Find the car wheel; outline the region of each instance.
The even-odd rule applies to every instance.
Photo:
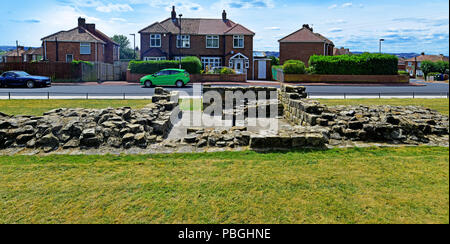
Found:
[[[34,88],[35,86],[35,82],[33,81],[27,81],[26,85],[28,89],[29,88]]]
[[[152,82],[150,81],[146,81],[144,84],[145,87],[148,88],[152,87]]]
[[[184,84],[181,80],[176,82],[176,87],[180,88],[184,86]]]

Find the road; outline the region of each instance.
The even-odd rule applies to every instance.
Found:
[[[8,99],[10,95],[14,99],[27,98],[46,99],[50,96],[51,99],[57,99],[78,98],[85,99],[86,97],[91,99],[98,98],[114,98],[123,99],[125,92],[125,98],[130,99],[136,99],[149,98],[154,95],[154,89],[143,88],[137,84],[130,84],[112,85],[110,83],[107,85],[102,84],[92,85],[56,85],[51,87],[45,88],[28,89],[24,88],[0,88],[0,99]],[[444,83],[425,83],[415,82],[425,86],[352,86],[346,85],[338,86],[322,85],[324,86],[312,85],[306,86],[308,92],[312,98],[343,98],[345,92],[347,98],[354,97],[378,97],[380,93],[384,97],[412,97],[414,92],[415,97],[446,97],[449,91],[449,85]],[[193,87],[190,85],[184,88],[165,87],[169,90],[175,90],[185,92],[181,97],[194,96]],[[277,87],[276,82],[269,86]],[[248,85],[258,85],[256,82]]]

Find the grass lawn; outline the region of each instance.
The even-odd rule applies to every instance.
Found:
[[[141,108],[152,102],[149,100],[0,100],[0,112],[2,112],[11,115],[28,115],[39,116],[48,111],[57,108],[96,108],[119,107],[123,107],[125,106],[135,108]]]
[[[405,106],[412,105],[415,106],[420,106],[432,109],[449,116],[449,99],[344,99],[316,99],[323,104],[330,106],[339,105],[382,105]]]
[[[449,149],[436,147],[403,147],[395,148],[340,149],[324,151],[313,151],[278,153],[230,152],[203,154],[185,154],[133,156],[0,156],[0,223],[445,223],[449,224]]]

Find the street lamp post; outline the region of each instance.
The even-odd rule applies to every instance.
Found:
[[[381,55],[382,51],[382,42],[386,41],[384,40],[386,39],[380,39],[379,42],[379,52]]]
[[[134,52],[134,58],[136,61],[136,43],[135,39],[136,40],[135,36],[137,36],[135,34],[131,34],[129,35],[133,36],[134,40],[133,52]]]
[[[183,68],[182,67],[182,61],[181,63],[182,58],[181,54],[183,47],[183,43],[181,33],[182,35],[182,28],[181,24],[182,16],[184,15],[180,14],[179,15],[179,34],[180,48],[179,65],[179,69]],[[178,43],[178,40],[177,41]]]

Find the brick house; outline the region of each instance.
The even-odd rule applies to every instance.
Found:
[[[350,55],[351,53],[349,49],[347,47],[347,49],[343,47],[339,48],[340,49],[336,48],[333,48],[333,56],[346,55]]]
[[[279,40],[280,48],[280,63],[282,64],[288,60],[301,60],[307,65],[311,56],[316,55],[320,55],[333,56],[334,48],[335,47],[332,41],[321,35],[313,32],[313,28],[306,24],[301,28],[301,29]]]
[[[115,61],[119,61],[119,45],[100,31],[95,28],[95,24],[87,24],[84,18],[78,18],[78,26],[68,31],[61,31],[41,39],[43,43],[44,59],[51,62],[72,62],[72,60],[80,60],[93,62],[114,63]]]
[[[0,62],[10,63],[15,62],[27,62],[40,61],[42,58],[42,48],[31,48],[27,49],[26,50],[24,46],[19,46],[15,49],[7,52],[3,55],[2,56]]]
[[[246,73],[249,80],[254,78],[253,68],[253,38],[255,33],[243,26],[228,19],[225,11],[223,11],[221,19],[182,18],[180,22],[175,11],[175,7],[173,7],[170,18],[166,19],[161,22],[157,22],[139,31],[141,39],[141,60],[178,60],[183,57],[188,56],[197,56],[201,61],[204,68],[229,67],[240,73]]]
[[[418,56],[408,59],[405,60],[406,64],[406,71],[409,72],[409,73],[411,77],[418,76],[425,76],[420,68],[423,61],[433,61],[431,62],[444,61],[449,62],[449,58],[441,54],[442,55],[425,55],[425,53],[423,53],[419,56]]]

